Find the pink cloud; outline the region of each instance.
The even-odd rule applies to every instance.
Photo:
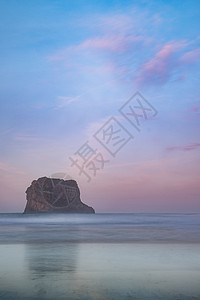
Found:
[[[187,52],[184,54],[182,56],[179,61],[180,64],[192,64],[197,62],[200,61],[200,48],[196,48],[198,49],[195,49],[191,51]]]
[[[156,53],[154,57],[149,59],[149,61],[142,65],[139,71],[139,74],[137,80],[137,84],[139,85],[152,84],[159,84],[164,83],[169,80],[170,77],[173,71],[176,67],[178,65],[177,60],[177,54],[184,46],[184,42],[172,42],[165,45],[164,46],[161,50]]]
[[[136,81],[138,86],[164,84],[172,78],[174,74],[178,75],[177,78],[182,80],[185,79],[185,75],[181,74],[183,66],[191,65],[200,61],[200,48],[197,48],[190,51],[186,51],[185,49],[189,44],[185,41],[180,41],[178,42],[174,42],[168,43],[150,59],[140,67],[138,76]],[[183,55],[183,50],[185,52]]]
[[[145,15],[136,16],[135,11],[132,11],[133,15],[119,14],[101,16],[97,15],[92,17],[87,21],[81,26],[96,28],[98,35],[86,39],[75,45],[71,45],[58,51],[53,55],[46,58],[50,61],[55,61],[60,68],[70,69],[71,68],[76,72],[83,68],[87,71],[88,66],[94,70],[94,66],[107,65],[109,59],[113,69],[113,74],[120,74],[120,79],[123,75],[123,80],[133,80],[133,76],[137,86],[154,85],[161,85],[166,83],[171,79],[180,81],[185,79],[187,72],[183,72],[183,66],[193,65],[200,57],[200,48],[191,50],[187,49],[192,43],[186,40],[174,41],[170,41],[165,44],[150,58],[145,58],[152,49],[149,47],[154,47],[158,45],[151,35],[142,30],[137,27],[141,24],[141,20]],[[162,21],[161,16],[157,14],[147,18],[152,22],[153,26],[158,26]],[[136,68],[138,71],[136,76],[135,74]],[[139,69],[137,64],[140,64]],[[147,22],[146,25],[151,22]]]
[[[98,15],[98,14],[90,16],[86,21],[85,17],[79,25],[85,27],[94,29],[95,28],[98,35],[92,38],[89,38],[83,41],[76,45],[71,45],[59,51],[53,55],[46,57],[50,61],[57,61],[66,59],[67,55],[72,55],[77,53],[80,54],[80,50],[94,51],[95,50],[113,52],[122,52],[126,50],[129,45],[136,42],[142,40],[141,36],[133,34],[135,32],[135,27],[136,17],[134,18],[126,14],[120,13],[116,13],[112,14],[103,14]]]
[[[117,35],[112,35],[110,36],[97,37],[95,38],[86,40],[86,41],[79,45],[80,50],[81,49],[92,50],[103,50],[111,52],[123,52],[132,44],[136,42],[141,41],[141,37],[139,36],[133,36]]]
[[[191,108],[192,112],[196,112],[200,111],[200,106],[194,106]]]
[[[112,35],[107,35],[99,36],[94,38],[88,39],[77,45],[71,46],[68,47],[56,53],[55,55],[49,56],[46,58],[50,61],[60,61],[68,59],[73,56],[77,54],[80,55],[80,53],[84,55],[84,54],[88,54],[88,51],[91,52],[95,53],[96,51],[101,52],[108,53],[106,54],[115,53],[121,53],[126,51],[137,44],[142,41],[142,37],[140,36],[121,34],[110,34]]]
[[[191,143],[193,144],[182,146],[175,146],[167,147],[166,150],[169,151],[177,151],[175,150],[182,151],[189,151],[197,149],[199,146],[200,148],[200,143]]]
[[[54,55],[47,57],[48,60],[56,64],[60,70],[65,69],[86,74],[92,77],[92,81],[95,78],[100,77],[103,79],[107,76],[126,76],[130,70],[130,66],[126,66],[124,63],[124,57],[126,61],[128,56],[131,55],[140,48],[139,45],[144,44],[146,40],[142,36],[131,34],[120,32],[122,33],[116,33],[106,34],[101,36],[97,36],[93,38],[87,39],[77,45],[70,46],[63,49],[55,53]]]
[[[185,115],[186,119],[190,120],[194,120],[199,119],[200,115],[200,106],[197,102],[197,104],[189,107],[188,108],[185,112]]]

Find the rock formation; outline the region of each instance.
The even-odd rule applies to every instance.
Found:
[[[94,209],[88,206],[81,201],[80,196],[80,191],[76,181],[43,177],[33,181],[31,185],[27,188],[26,193],[27,203],[25,208],[24,213],[95,213]]]

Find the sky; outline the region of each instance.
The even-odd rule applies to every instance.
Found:
[[[34,179],[45,176],[76,180],[80,188],[82,201],[95,208],[97,213],[124,212],[170,212],[200,212],[200,100],[199,96],[200,68],[200,4],[199,0],[165,1],[79,0],[75,1],[49,0],[0,0],[0,139],[0,212],[23,212],[26,202],[25,191]]]

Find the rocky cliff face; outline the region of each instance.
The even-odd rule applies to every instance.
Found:
[[[94,209],[88,206],[81,201],[80,196],[80,191],[77,184],[75,180],[66,180],[43,177],[33,181],[31,185],[27,188],[26,193],[27,203],[25,208],[24,213],[95,213]]]

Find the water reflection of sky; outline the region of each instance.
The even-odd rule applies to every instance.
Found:
[[[81,243],[34,243],[30,244],[0,245],[0,263],[1,267],[0,274],[0,298],[5,299],[42,299],[145,299],[148,294],[149,299],[175,299],[175,297],[200,297],[199,279],[200,267],[200,246],[196,244],[137,244]]]

